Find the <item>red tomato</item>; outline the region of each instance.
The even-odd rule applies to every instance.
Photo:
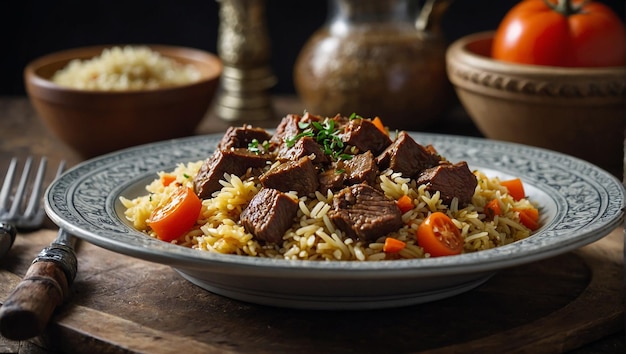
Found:
[[[201,211],[201,201],[191,188],[183,187],[179,187],[176,191],[165,204],[155,209],[147,221],[148,225],[153,229],[159,239],[165,241],[169,242],[178,238],[194,226]]]
[[[460,231],[448,216],[441,212],[434,212],[427,217],[419,226],[417,232],[417,237],[418,245],[433,257],[456,255],[462,253],[464,242],[462,237]]]
[[[497,30],[493,40],[492,57],[499,60],[525,64],[567,67],[598,67],[621,66],[626,64],[626,37],[624,25],[618,16],[607,6],[600,3],[577,0],[529,0],[524,0],[512,8],[504,17]]]

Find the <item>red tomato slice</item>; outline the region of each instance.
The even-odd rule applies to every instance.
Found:
[[[153,229],[159,239],[165,241],[169,242],[178,238],[193,227],[196,222],[201,210],[202,202],[190,187],[179,187],[166,203],[154,210],[147,221],[148,225]]]
[[[456,255],[462,253],[464,242],[462,237],[460,231],[448,216],[441,212],[436,212],[429,215],[418,228],[417,233],[417,240],[419,245],[428,253],[433,257]]]

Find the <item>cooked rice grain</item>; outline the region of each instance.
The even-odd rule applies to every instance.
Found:
[[[455,198],[449,207],[443,204],[438,191],[432,195],[425,190],[425,186],[416,186],[414,180],[404,178],[392,171],[384,171],[379,178],[380,187],[388,197],[396,199],[405,194],[414,199],[414,208],[402,216],[405,226],[389,235],[383,235],[374,242],[368,243],[346,237],[342,231],[336,228],[328,216],[332,206],[333,194],[316,192],[314,197],[298,196],[294,193],[289,194],[298,204],[298,210],[292,227],[286,231],[281,244],[267,244],[259,242],[238,223],[239,215],[261,187],[258,179],[251,177],[243,179],[237,176],[225,174],[222,182],[223,188],[209,199],[203,201],[203,207],[196,227],[178,240],[181,245],[204,251],[262,257],[302,260],[342,260],[375,261],[387,259],[424,258],[429,256],[416,242],[415,233],[421,222],[432,212],[441,211],[449,215],[460,229],[465,241],[464,252],[473,252],[501,246],[528,237],[531,232],[519,222],[513,208],[528,206],[530,202],[526,200],[515,201],[500,184],[498,178],[490,178],[480,172],[475,172],[478,183],[471,205],[459,209]],[[191,176],[195,176],[202,161],[179,166],[169,173],[159,172],[159,178],[146,187],[149,194],[132,199],[120,198],[126,209],[126,216],[137,229],[155,237],[144,222],[155,207],[169,196],[177,185],[191,185]],[[483,209],[486,203],[495,198],[501,203],[503,214],[491,220],[486,219]],[[406,243],[406,247],[399,252],[386,254],[382,249],[386,237],[394,237]],[[176,183],[165,187],[162,182],[164,174],[176,175]]]
[[[201,75],[199,71],[191,65],[185,65],[165,56],[144,46],[128,46],[122,47],[116,46],[104,49],[100,55],[90,59],[82,60],[76,59],[69,62],[65,67],[54,74],[52,81],[62,86],[86,90],[111,91],[121,91],[151,89],[166,87],[177,86],[198,81]]]

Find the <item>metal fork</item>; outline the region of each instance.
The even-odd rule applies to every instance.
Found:
[[[17,229],[35,229],[40,227],[43,223],[45,214],[41,204],[41,195],[46,174],[47,162],[47,157],[41,157],[38,169],[34,178],[30,178],[30,174],[34,158],[30,155],[26,160],[14,194],[12,195],[19,159],[15,157],[11,159],[0,193],[0,258],[11,248],[17,233]],[[63,171],[65,167],[65,160],[59,164],[55,178],[59,176]],[[26,196],[30,190],[30,197]]]
[[[9,295],[0,307],[0,335],[13,340],[25,340],[41,334],[49,321],[55,308],[68,298],[70,294],[69,290],[77,273],[77,260],[74,248],[76,238],[60,228],[56,239],[47,247],[42,250],[33,261],[22,280]],[[11,246],[15,238],[16,228],[36,228],[42,226],[44,214],[41,206],[41,192],[45,177],[47,159],[42,156],[36,176],[32,181],[30,197],[27,202],[25,197],[33,157],[29,157],[25,163],[23,172],[11,203],[9,202],[18,159],[13,157],[0,194],[0,247],[5,247],[0,249],[0,258]],[[61,174],[66,166],[63,160],[59,165],[55,178]]]

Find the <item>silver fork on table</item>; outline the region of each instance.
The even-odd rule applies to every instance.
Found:
[[[0,334],[9,339],[22,340],[31,338],[42,333],[56,307],[69,297],[69,289],[77,273],[77,260],[74,248],[76,238],[60,228],[56,239],[36,256],[21,282],[14,289],[0,306]],[[41,158],[38,171],[29,189],[31,164],[33,160],[31,156],[25,162],[23,172],[13,198],[10,197],[18,159],[12,158],[3,187],[0,191],[0,244],[3,248],[0,256],[10,248],[16,237],[17,229],[34,229],[42,226],[45,214],[41,206],[41,195],[47,162],[45,157]],[[65,165],[64,161],[59,164],[55,178],[63,172]],[[26,203],[25,192],[30,189],[30,197]]]
[[[14,186],[14,181],[17,175],[17,171],[19,162],[19,158],[15,157],[10,162],[0,193],[0,259],[8,252],[15,240],[17,229],[38,229],[43,223],[45,214],[41,204],[43,186],[46,175],[47,161],[47,157],[41,157],[38,169],[34,177],[31,177],[31,171],[34,158],[30,155],[24,163],[21,176],[13,194]],[[57,171],[56,176],[60,175],[66,166],[63,160],[59,165]]]

